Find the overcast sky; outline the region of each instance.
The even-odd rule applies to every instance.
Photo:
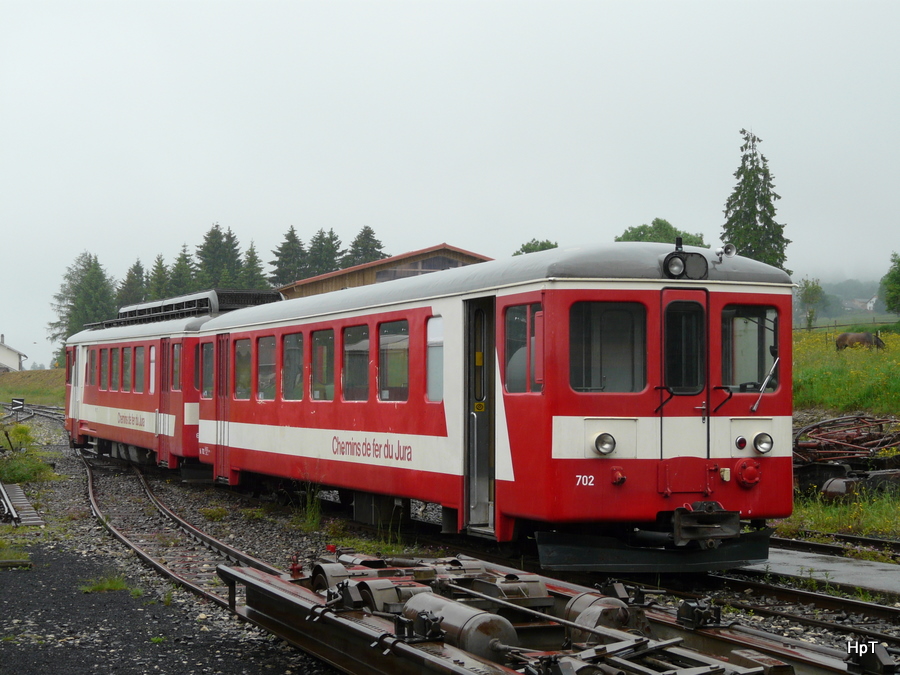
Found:
[[[3,297],[0,326],[7,344],[48,365],[52,354],[45,326],[56,317],[49,306],[67,268],[85,249],[97,255],[108,273],[120,280],[138,257],[148,269],[158,253],[171,263],[184,243],[194,251],[213,222],[234,230],[244,250],[252,241],[266,263],[292,224],[305,242],[320,228],[333,228],[346,244],[367,224],[392,255],[444,242],[496,258],[508,256],[531,237],[566,245],[611,240],[627,228],[661,217],[716,244],[722,231],[724,203],[734,187],[743,127],[760,137],[779,195],[777,216],[790,240],[786,260],[795,277],[879,279],[888,269],[891,251],[900,251],[897,198],[900,175],[900,42],[900,3],[855,1],[509,1],[505,2],[169,1],[0,1],[0,285]]]

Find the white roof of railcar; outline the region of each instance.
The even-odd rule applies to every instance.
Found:
[[[68,338],[67,344],[96,343],[100,342],[132,339],[137,340],[183,333],[197,332],[207,320],[211,319],[210,315],[197,316],[145,323],[132,324],[107,328],[87,329],[81,331]]]
[[[68,344],[144,338],[200,331],[225,331],[253,324],[284,321],[334,312],[349,311],[388,304],[494,290],[502,287],[553,279],[599,279],[668,280],[662,273],[662,262],[675,248],[669,244],[634,242],[615,242],[586,246],[559,248],[460,267],[419,276],[239,309],[215,316],[206,315],[140,324],[85,330],[69,337]],[[686,252],[703,254],[709,263],[708,281],[789,285],[791,278],[782,270],[744,257],[720,258],[710,248],[684,247]]]
[[[641,242],[617,242],[597,245],[553,249],[450,269],[420,276],[304,297],[238,310],[210,319],[203,327],[203,331],[223,331],[264,322],[275,322],[396,303],[484,291],[525,283],[553,279],[603,279],[668,280],[662,273],[662,263],[667,254],[675,250],[673,245]],[[737,256],[721,260],[710,248],[684,247],[685,252],[704,254],[709,264],[708,280],[749,283],[790,284],[790,278],[784,271],[748,258]]]

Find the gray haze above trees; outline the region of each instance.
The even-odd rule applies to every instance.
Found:
[[[268,275],[252,240],[243,253],[237,237],[230,227],[223,230],[218,223],[213,223],[192,255],[186,243],[171,265],[159,253],[148,271],[140,259],[136,260],[119,283],[107,274],[96,255],[84,251],[67,270],[51,305],[57,318],[47,326],[52,341],[59,344],[86,325],[114,317],[119,307],[215,288],[235,288],[263,290],[388,257],[371,227],[363,226],[347,249],[333,228],[316,230],[306,246],[292,225],[274,251]],[[722,241],[734,244],[740,254],[785,270],[787,239],[784,234],[785,226],[776,221],[774,181],[766,157],[757,150],[762,139],[742,128],[741,162],[734,176],[738,181],[725,204]],[[832,317],[843,311],[844,300],[828,292],[819,279],[806,277],[797,285],[796,310],[807,327],[812,327],[817,317]],[[678,229],[664,218],[655,218],[648,224],[627,227],[614,241],[646,241],[672,243],[679,237],[684,245],[707,247],[702,233],[693,233]],[[879,285],[851,289],[855,294],[875,292],[889,311],[900,314],[900,259],[895,252],[891,258],[892,267]],[[515,256],[558,247],[555,240],[532,238],[511,255]]]
[[[900,3],[878,0],[830,2],[718,2],[714,0],[595,2],[381,2],[311,0],[291,3],[201,2],[47,0],[3,3],[0,115],[5,131],[0,161],[0,221],[11,242],[0,275],[6,298],[5,340],[41,362],[51,359],[45,328],[55,318],[50,305],[65,270],[82,250],[89,249],[118,281],[138,258],[149,272],[159,252],[169,267],[186,241],[192,254],[212,222],[232,228],[244,250],[252,239],[265,268],[292,222],[305,246],[319,227],[340,233],[345,249],[363,224],[371,225],[390,252],[415,251],[443,241],[498,259],[533,237],[566,246],[608,240],[657,216],[718,246],[725,199],[734,187],[741,127],[760,135],[779,193],[777,223],[787,223],[787,263],[798,277],[880,279],[888,270],[891,251],[897,251],[894,189],[900,181],[898,108],[900,67],[895,36]]]

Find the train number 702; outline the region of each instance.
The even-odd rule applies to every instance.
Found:
[[[595,477],[592,475],[576,475],[576,486],[593,486]]]

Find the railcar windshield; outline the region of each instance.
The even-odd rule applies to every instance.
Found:
[[[766,384],[767,391],[777,389],[778,377],[778,366],[773,367],[777,358],[778,322],[777,310],[770,306],[728,305],[722,312],[722,384],[733,391],[759,391],[771,370],[772,375]]]
[[[577,392],[638,392],[646,387],[646,312],[644,306],[638,303],[612,302],[577,302],[572,307],[570,314],[570,385]]]
[[[705,313],[700,303],[684,301],[674,301],[667,306],[665,316],[665,383],[668,390],[677,395],[691,395],[699,393],[705,385]]]

